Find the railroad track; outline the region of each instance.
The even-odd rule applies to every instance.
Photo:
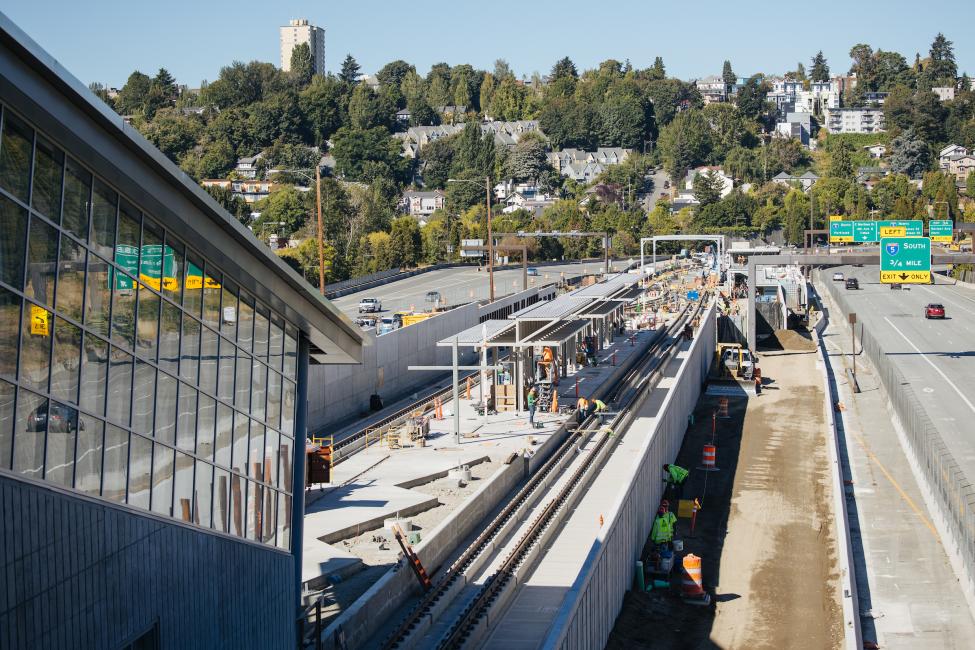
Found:
[[[425,648],[460,648],[478,641],[488,630],[489,613],[503,609],[514,590],[507,589],[538,555],[570,504],[597,471],[617,438],[593,427],[596,418],[590,417],[566,439],[447,570],[381,646],[386,649]],[[645,358],[611,388],[604,401],[617,403],[618,412],[606,427],[615,432],[628,425],[633,416],[632,409],[663,365],[675,353],[680,331],[701,309],[703,299],[693,312],[688,306],[647,351]],[[582,451],[597,431],[601,432],[591,449]],[[557,490],[555,496],[548,499],[548,494]]]

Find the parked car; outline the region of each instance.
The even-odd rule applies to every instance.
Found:
[[[527,270],[527,275],[530,276],[538,276],[539,272],[537,268],[533,267],[528,267]]]
[[[27,431],[36,432],[43,432],[46,428],[52,433],[73,433],[79,430],[85,431],[85,419],[78,417],[78,411],[74,409],[55,402],[45,402],[27,416]]]
[[[892,283],[889,285],[891,290],[902,290],[903,288],[902,284],[900,283]]]
[[[425,300],[428,302],[438,303],[441,299],[441,295],[439,291],[432,290],[425,293]]]
[[[376,298],[363,298],[358,305],[358,313],[377,313],[382,311],[382,305],[380,300]]]
[[[364,317],[359,317],[355,319],[355,323],[361,328],[365,330],[370,330],[375,328],[377,322],[377,318],[372,316],[366,316]]]
[[[858,278],[848,278],[845,282],[845,288],[848,290],[859,290]]]
[[[945,310],[943,304],[931,303],[925,306],[925,319],[931,319],[935,318],[940,319],[946,319]]]
[[[841,282],[844,281],[845,277],[843,273],[841,272],[834,272],[832,279],[833,281],[837,281]]]
[[[402,322],[401,318],[397,318],[394,316],[383,316],[378,325],[378,335],[382,335],[393,331],[400,328],[402,326]]]

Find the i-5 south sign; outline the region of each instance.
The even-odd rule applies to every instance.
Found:
[[[931,282],[931,248],[930,239],[926,237],[892,237],[881,239],[881,258],[880,279],[881,283],[919,283],[926,284]]]

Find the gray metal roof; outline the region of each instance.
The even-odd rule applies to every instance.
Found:
[[[0,12],[0,85],[18,90],[19,95],[7,97],[16,109],[30,116],[31,120],[99,174],[105,177],[175,233],[233,277],[236,281],[300,327],[309,336],[313,360],[337,363],[358,363],[361,359],[362,331],[347,317],[216,202],[203,188],[115,113],[4,14]]]
[[[565,294],[553,300],[538,303],[511,315],[509,319],[526,320],[551,320],[563,318],[576,312],[591,302],[591,297],[577,296],[570,294]]]
[[[549,330],[542,330],[529,336],[521,342],[522,344],[541,345],[558,345],[572,338],[589,325],[589,319],[576,319],[578,320],[565,321],[554,328]]]
[[[598,302],[583,310],[583,312],[579,315],[584,318],[588,318],[605,317],[622,308],[622,302],[617,301],[613,301],[604,301]]]
[[[440,340],[437,345],[441,347],[451,347],[456,337],[458,345],[467,347],[478,346],[486,339],[489,343],[498,338],[504,338],[504,335],[510,332],[513,336],[509,337],[511,341],[515,340],[513,334],[515,326],[515,322],[511,320],[497,319],[490,319],[466,329],[455,335]]]

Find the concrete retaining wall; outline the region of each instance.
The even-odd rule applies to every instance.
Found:
[[[705,380],[712,359],[716,335],[716,312],[713,305],[702,319],[700,328],[676,377],[675,385],[668,393],[658,412],[655,429],[647,435],[627,477],[619,477],[624,488],[609,510],[606,524],[595,541],[549,632],[542,647],[571,649],[604,647],[620,610],[625,592],[632,585],[635,563],[638,559],[651,527],[652,504],[656,504],[662,496],[663,484],[659,479],[662,464],[673,461],[679,450],[687,427],[688,417],[693,411]]]

